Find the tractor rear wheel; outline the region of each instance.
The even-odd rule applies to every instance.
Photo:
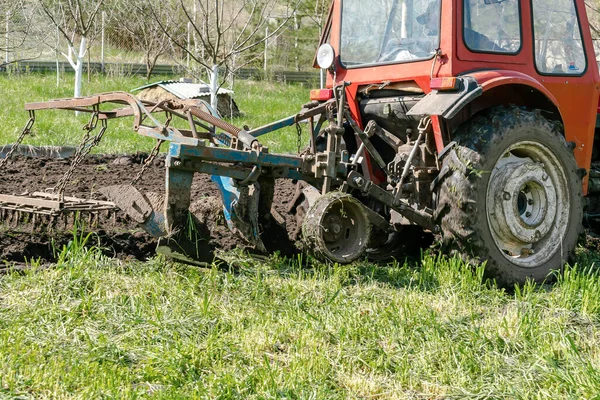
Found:
[[[495,107],[480,114],[460,128],[455,136],[457,144],[443,156],[442,165],[437,184],[436,220],[441,228],[445,244],[467,257],[472,257],[479,261],[487,261],[486,273],[502,285],[521,283],[529,278],[539,281],[546,279],[552,270],[560,270],[573,254],[582,224],[582,183],[572,151],[566,142],[559,125],[546,119],[538,112],[527,111],[516,107]]]

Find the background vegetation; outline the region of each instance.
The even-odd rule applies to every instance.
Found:
[[[71,97],[73,92],[68,83],[72,81],[72,74],[63,75],[61,83],[56,86],[56,76],[39,74],[0,74],[0,89],[3,95],[2,106],[4,111],[0,113],[0,123],[3,128],[0,132],[0,144],[12,143],[19,135],[28,119],[28,114],[24,110],[24,103]],[[289,85],[260,81],[237,80],[234,88],[235,92],[234,98],[244,116],[228,120],[239,126],[257,127],[293,114],[299,111],[302,105],[309,101],[309,88],[298,85]],[[37,113],[32,136],[25,139],[24,144],[41,145],[77,145],[83,136],[82,127],[90,116],[82,115],[76,117],[74,113],[63,111],[41,111]],[[155,144],[153,140],[136,134],[132,129],[132,118],[125,118],[118,120],[110,121],[106,136],[94,152],[99,153],[130,153],[138,151],[150,151]],[[145,84],[145,79],[140,76],[125,77],[121,76],[106,77],[95,73],[84,87],[83,95],[113,91],[128,91]],[[275,151],[297,152],[297,138],[295,129],[287,129],[262,137],[261,142]],[[157,76],[157,80],[174,78],[169,76]],[[307,134],[303,139],[308,140]]]
[[[84,61],[124,63],[158,63],[178,64],[206,77],[203,65],[210,67],[216,62],[224,61],[223,70],[245,66],[260,68],[266,66],[271,70],[311,70],[313,58],[331,1],[327,0],[94,0],[83,2],[64,0],[18,0],[0,2],[1,66],[4,62],[14,62],[20,60],[66,60],[69,45],[74,45],[76,54],[81,37],[86,37]],[[236,42],[239,37],[248,41]],[[265,61],[265,46],[268,54]],[[235,54],[226,54],[233,49]]]

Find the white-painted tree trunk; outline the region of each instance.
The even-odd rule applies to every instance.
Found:
[[[74,97],[81,97],[82,87],[83,63],[86,51],[86,38],[82,36],[80,44],[79,51],[76,55],[76,62],[74,67],[75,71],[75,80],[74,93]]]
[[[74,97],[81,97],[82,87],[83,66],[83,62],[86,52],[86,43],[87,41],[85,37],[82,37],[79,47],[79,51],[77,54],[73,45],[69,42],[68,49],[68,54],[62,53],[69,63],[75,72]],[[76,115],[80,115],[78,111],[76,111]]]
[[[8,65],[10,61],[10,53],[9,55],[10,41],[9,31],[10,27],[9,24],[10,16],[10,12],[8,11],[7,10],[6,15],[5,42],[5,63]]]
[[[218,79],[219,69],[218,65],[213,65],[212,70],[210,76],[211,101],[210,103],[212,108],[216,111],[218,110]]]

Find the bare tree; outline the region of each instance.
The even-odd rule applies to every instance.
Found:
[[[31,16],[28,9],[23,1],[15,1],[11,2],[0,2],[0,19],[2,22],[0,25],[0,34],[3,40],[0,43],[0,52],[4,53],[0,64],[0,68],[12,63],[20,61],[19,58],[11,57],[11,53],[25,45],[25,40],[30,31],[31,25]]]
[[[160,6],[152,6],[153,15],[171,42],[186,54],[197,64],[205,69],[210,78],[211,86],[211,105],[216,109],[218,88],[223,84],[229,74],[246,65],[257,57],[256,51],[266,40],[281,33],[293,16],[295,5],[282,5],[277,0],[194,0],[193,5],[183,0],[174,0],[180,12],[167,13],[161,12]],[[193,36],[198,42],[191,46],[185,35],[177,35],[169,30],[169,26],[181,26],[182,22],[192,30]],[[270,26],[268,35],[264,34],[266,26]],[[165,7],[166,1],[159,4]],[[224,72],[220,80],[220,71]]]
[[[294,58],[296,70],[300,70],[300,65],[309,65],[314,55],[318,41],[322,34],[323,26],[332,2],[331,0],[301,0],[297,7],[294,19],[294,40],[292,53]],[[288,0],[288,3],[293,4],[293,0]]]
[[[147,68],[146,79],[149,80],[155,66],[159,57],[169,52],[172,48],[167,31],[172,36],[176,30],[177,26],[164,26],[164,30],[154,17],[153,12],[168,13],[172,12],[171,7],[161,7],[162,0],[119,0],[113,10],[112,16],[116,23],[114,29],[120,32],[122,37],[136,50],[142,51],[144,56],[144,62]],[[161,15],[161,20],[165,20],[166,15]]]
[[[74,97],[81,97],[82,77],[84,58],[88,49],[88,41],[97,16],[100,10],[104,0],[36,0],[42,11],[59,31],[61,36],[68,42],[68,53],[61,52],[75,71],[75,78]]]

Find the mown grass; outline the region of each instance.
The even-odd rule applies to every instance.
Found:
[[[600,281],[594,268],[570,267],[553,286],[524,285],[509,293],[482,279],[483,266],[473,268],[457,260],[428,255],[417,265],[396,263],[383,267],[361,262],[349,266],[325,265],[300,259],[284,260],[274,256],[263,263],[240,254],[230,254],[231,267],[217,266],[202,271],[156,259],[145,263],[123,263],[104,258],[96,247],[83,248],[83,239],[60,251],[60,262],[55,267],[0,277],[0,397],[63,398],[341,398],[597,398],[600,386],[600,326]]]
[[[0,276],[0,398],[254,398],[258,399],[281,398],[313,399],[364,398],[420,399],[424,398],[583,399],[600,398],[600,275],[594,265],[599,256],[580,249],[579,265],[567,268],[552,285],[526,284],[507,291],[483,279],[483,266],[474,267],[454,259],[427,253],[420,262],[397,262],[383,267],[360,261],[348,266],[322,264],[310,259],[283,259],[275,255],[261,262],[242,253],[225,254],[230,264],[215,264],[209,269],[196,269],[157,258],[144,263],[124,262],[106,258],[95,245],[95,236],[83,237],[74,232],[72,243],[57,250],[58,262],[48,268],[36,267],[25,272]],[[249,125],[255,126],[294,113],[305,100],[306,88],[274,84],[237,82],[235,95]],[[57,93],[52,76],[27,75],[18,77],[0,76],[2,102],[0,142],[10,142],[26,117],[21,110],[23,101],[70,96],[69,82]],[[149,149],[152,143],[125,130],[111,133],[100,151],[126,152]],[[49,119],[61,130],[40,129],[31,142],[61,144],[73,138],[60,133],[68,127],[78,128],[82,121],[72,122],[74,114]],[[144,84],[140,78],[95,78],[86,88],[86,93],[128,89]],[[295,151],[295,132],[262,139],[273,149]]]
[[[28,114],[24,110],[24,103],[42,101],[73,96],[73,74],[63,74],[57,87],[56,76],[51,74],[22,74],[14,75],[0,74],[0,90],[2,94],[0,118],[0,144],[12,143],[16,140],[28,119]],[[234,89],[236,93],[234,97],[244,116],[229,121],[239,126],[247,125],[252,128],[266,124],[293,114],[299,111],[302,105],[308,101],[309,89],[301,86],[237,80]],[[82,126],[88,121],[89,115],[75,116],[75,112],[46,110],[36,112],[36,120],[33,131],[34,135],[27,138],[23,143],[35,145],[77,145],[83,136]],[[99,153],[126,153],[151,150],[154,145],[153,140],[136,134],[132,129],[132,118],[109,121],[106,136],[94,152]],[[85,80],[83,87],[83,95],[114,91],[129,91],[147,83],[143,77],[135,76],[128,77],[92,75],[89,82]],[[297,138],[295,129],[288,128],[265,136],[260,140],[273,151],[286,152],[297,152]],[[172,76],[158,76],[152,78],[152,82],[166,79],[179,79]],[[306,133],[303,138],[305,142],[309,139]]]

